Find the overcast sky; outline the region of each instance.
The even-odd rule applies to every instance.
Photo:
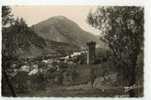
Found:
[[[96,6],[16,6],[12,7],[12,14],[13,12],[14,16],[21,17],[26,21],[26,23],[30,26],[37,23],[47,19],[54,16],[61,16],[59,15],[67,17],[69,19],[70,19],[75,22],[82,28],[85,30],[94,34],[97,35],[99,34],[99,32],[90,26],[86,21],[87,16],[90,10],[94,10],[98,7]]]

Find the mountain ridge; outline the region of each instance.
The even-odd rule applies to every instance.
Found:
[[[63,16],[53,16],[55,17],[51,17],[34,25],[31,26],[31,27],[37,34],[45,39],[52,40],[58,42],[63,42],[71,44],[78,45],[80,47],[86,46],[86,43],[89,41],[93,41],[91,40],[98,42],[96,43],[100,44],[100,40],[94,35],[88,32],[87,32],[81,28],[78,24],[67,18]]]
[[[57,16],[50,18],[34,25],[30,27],[28,27],[26,23],[22,20],[20,20],[14,25],[5,30],[7,30],[8,31],[4,33],[6,34],[2,34],[3,38],[3,44],[7,44],[3,47],[3,49],[7,49],[9,52],[13,54],[13,50],[15,52],[14,55],[15,55],[22,58],[32,57],[45,56],[53,56],[51,57],[60,56],[65,56],[72,53],[72,52],[82,50],[80,49],[86,48],[86,44],[87,42],[92,40],[97,42],[98,43],[99,43],[99,39],[96,39],[98,38],[94,36],[80,28],[80,26],[74,22],[70,20],[65,17],[62,16],[56,17]],[[7,37],[6,41],[5,42],[5,37]],[[8,48],[7,46],[8,44]]]

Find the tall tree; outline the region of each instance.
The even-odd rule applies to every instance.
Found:
[[[121,75],[123,75],[123,83],[128,83],[123,85],[126,85],[131,86],[135,84],[136,84],[136,64],[138,55],[142,49],[143,45],[143,41],[144,25],[144,9],[141,7],[131,7],[125,6],[121,7],[118,6],[114,7],[100,7],[94,12],[90,12],[88,16],[88,23],[94,27],[100,30],[100,33],[104,34],[102,35],[104,36],[100,39],[107,43],[116,58],[115,61],[115,63],[118,68]],[[132,97],[137,96],[134,90],[130,90],[128,94]]]
[[[4,87],[5,80],[12,94],[12,96],[16,97],[16,93],[15,92],[12,84],[7,74],[7,70],[10,66],[11,54],[9,54],[7,50],[9,49],[6,50],[7,47],[5,46],[7,45],[6,42],[8,38],[7,31],[8,31],[7,28],[13,21],[13,16],[11,15],[11,11],[10,7],[6,6],[3,6],[2,9],[2,94],[4,90],[3,91]]]

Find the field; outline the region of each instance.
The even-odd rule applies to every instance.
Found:
[[[70,69],[65,72],[76,72],[76,75],[72,76],[72,74],[69,74],[69,76],[63,79],[63,80],[62,84],[60,84],[52,82],[52,80],[46,81],[46,79],[42,80],[37,77],[36,78],[36,82],[33,82],[35,79],[32,78],[32,82],[29,83],[27,81],[28,85],[27,85],[22,86],[23,82],[24,84],[28,79],[29,78],[25,78],[21,81],[18,82],[20,82],[21,88],[16,88],[16,93],[18,97],[101,97],[116,97],[118,96],[123,97],[127,96],[126,97],[129,95],[125,92],[124,93],[124,89],[122,86],[121,87],[117,81],[117,73],[112,71],[114,70],[113,69],[106,66],[101,66],[104,64],[91,65],[87,65],[86,64],[82,65],[72,66],[71,69]],[[93,87],[92,88],[91,79],[92,76],[91,73],[92,68],[94,70],[95,78],[93,85]],[[142,89],[140,89],[139,92],[142,93]],[[9,93],[7,93],[7,96],[9,96]],[[39,79],[38,81],[40,82],[37,82],[37,78],[38,79]],[[23,77],[21,76],[20,76],[21,78]]]

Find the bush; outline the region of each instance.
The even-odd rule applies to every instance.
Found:
[[[14,86],[16,91],[19,92],[24,92],[28,91],[29,86],[27,85],[28,77],[28,73],[26,72],[18,72],[16,76],[14,78],[13,76],[12,83],[13,81],[13,86]]]

